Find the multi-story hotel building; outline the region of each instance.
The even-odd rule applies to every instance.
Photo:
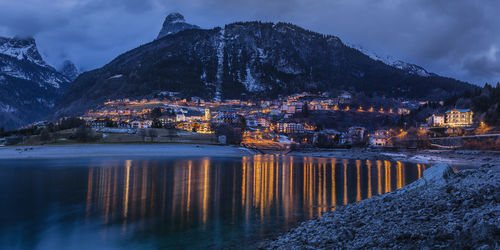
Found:
[[[469,109],[453,109],[446,112],[446,125],[450,127],[468,127],[472,126],[473,122],[473,112]]]

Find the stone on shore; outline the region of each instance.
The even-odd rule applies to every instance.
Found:
[[[287,249],[375,248],[465,248],[500,249],[500,166],[485,166],[478,169],[463,170],[456,173],[446,164],[439,164],[425,171],[423,178],[397,191],[338,208],[334,212],[325,214],[320,218],[304,222],[295,228],[273,240],[263,243],[261,248]]]

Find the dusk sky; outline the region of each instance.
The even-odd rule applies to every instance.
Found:
[[[88,70],[102,66],[120,54],[152,40],[157,36],[166,15],[171,12],[179,12],[185,16],[187,22],[206,28],[210,28],[237,21],[259,20],[273,22],[290,22],[317,32],[338,36],[346,43],[360,46],[381,56],[389,56],[422,66],[431,72],[481,85],[485,82],[494,83],[500,81],[500,1],[494,0],[477,1],[473,0],[384,0],[380,1],[366,0],[188,0],[179,1],[167,0],[26,0],[18,1],[0,0],[0,36],[34,36],[45,59],[56,67],[65,59],[70,59],[83,69]]]

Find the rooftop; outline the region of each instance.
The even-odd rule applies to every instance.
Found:
[[[472,111],[469,109],[452,109],[445,112],[448,113],[449,113],[453,111],[458,111],[463,113]]]

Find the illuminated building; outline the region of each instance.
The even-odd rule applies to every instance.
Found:
[[[209,108],[205,108],[205,117],[204,117],[206,121],[210,121],[212,117],[211,118],[211,113]]]
[[[450,127],[470,127],[473,123],[473,112],[469,109],[453,109],[446,112],[446,125]]]
[[[386,130],[376,130],[374,134],[370,135],[370,145],[373,146],[387,146],[389,143],[390,139],[389,132]]]

